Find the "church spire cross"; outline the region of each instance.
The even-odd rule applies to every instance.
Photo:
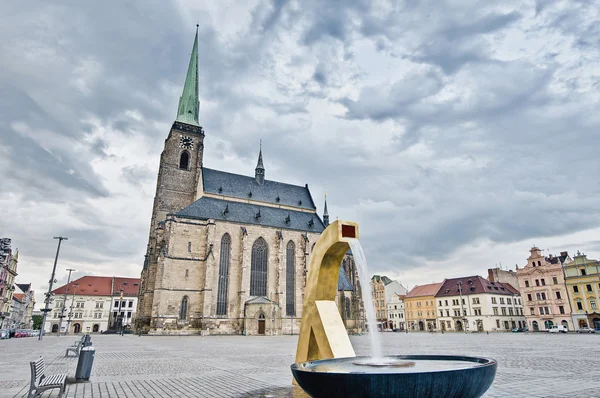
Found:
[[[198,29],[199,25],[197,24],[196,33],[185,82],[182,94],[179,101],[178,111],[176,121],[192,125],[199,126],[199,104],[198,81]]]
[[[262,185],[264,182],[265,173],[265,169],[263,164],[262,153],[262,141],[261,139],[257,165],[255,169],[255,179],[258,183]]]
[[[329,217],[327,205],[327,193],[325,193],[325,202],[324,206],[323,221],[326,228],[329,224]]]

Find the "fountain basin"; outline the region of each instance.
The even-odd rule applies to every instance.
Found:
[[[370,357],[359,357],[318,360],[293,364],[291,368],[294,378],[303,390],[314,398],[357,397],[391,397],[414,398],[432,397],[459,398],[474,398],[482,396],[492,384],[497,370],[497,362],[492,359],[458,356],[424,355],[403,355],[385,357],[385,359],[414,362],[414,366],[400,367],[378,367],[357,365],[354,363],[369,362]]]

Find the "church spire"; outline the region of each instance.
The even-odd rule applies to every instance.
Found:
[[[262,185],[264,183],[265,171],[262,158],[262,139],[260,143],[259,155],[257,165],[255,169],[255,178],[258,183]]]
[[[199,104],[198,81],[198,24],[197,27],[196,33],[185,82],[182,94],[179,101],[178,111],[176,121],[192,125],[199,126]]]
[[[323,221],[326,228],[329,224],[329,216],[327,206],[327,193],[325,193],[325,202],[324,206]]]

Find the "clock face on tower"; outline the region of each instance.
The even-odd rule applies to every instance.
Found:
[[[194,145],[193,142],[193,138],[188,136],[183,136],[183,134],[180,138],[179,144],[181,148],[189,149],[193,149]]]

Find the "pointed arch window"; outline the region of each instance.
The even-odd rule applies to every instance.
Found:
[[[181,320],[185,320],[187,319],[188,305],[188,297],[186,296],[185,295],[182,299],[180,309],[179,319]]]
[[[290,240],[287,245],[286,252],[286,316],[295,316],[295,246],[294,241]]]
[[[347,296],[345,299],[345,305],[346,319],[350,319],[351,317],[351,302],[349,298]]]
[[[180,156],[179,167],[180,169],[184,169],[187,170],[189,165],[189,154],[187,151],[183,151]]]
[[[255,242],[252,249],[251,266],[250,291],[250,296],[267,296],[267,277],[268,255],[268,247],[266,241],[260,236]]]
[[[230,258],[231,238],[229,234],[225,233],[221,239],[220,258],[217,301],[216,315],[227,315],[228,291],[228,282]]]

